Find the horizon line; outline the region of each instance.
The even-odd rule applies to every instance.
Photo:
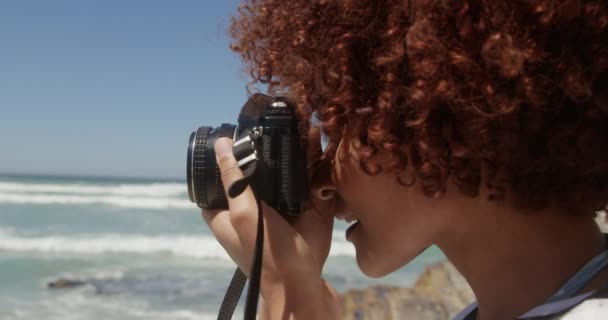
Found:
[[[43,173],[31,172],[27,173],[19,172],[10,172],[0,171],[0,176],[13,177],[35,177],[58,178],[70,178],[74,179],[78,178],[89,179],[112,180],[121,179],[130,180],[151,181],[176,182],[186,182],[186,178],[168,177],[138,176],[125,176],[97,174],[88,174],[66,173]]]

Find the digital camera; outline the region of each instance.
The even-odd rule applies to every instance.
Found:
[[[308,194],[308,186],[304,148],[298,128],[298,123],[294,107],[287,99],[260,94],[253,94],[241,109],[237,125],[223,124],[217,128],[202,126],[190,135],[187,156],[187,182],[189,199],[200,207],[206,209],[228,209],[228,204],[213,146],[219,137],[228,137],[233,139],[233,153],[244,175],[243,179],[231,186],[228,195],[233,197],[241,193],[247,186],[251,187],[257,199],[265,202],[283,215],[299,215],[303,210]]]

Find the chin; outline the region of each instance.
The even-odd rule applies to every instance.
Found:
[[[385,263],[381,263],[383,260],[376,257],[373,258],[369,256],[364,256],[358,253],[357,252],[356,258],[358,266],[362,273],[371,278],[380,278],[389,274],[399,268],[392,268],[388,267]]]

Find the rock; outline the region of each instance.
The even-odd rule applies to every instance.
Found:
[[[450,263],[446,261],[427,267],[418,279],[413,288],[403,288],[387,286],[376,286],[361,290],[351,290],[342,295],[342,320],[371,320],[418,319],[424,319],[439,320],[450,319],[459,312],[467,305],[474,300],[474,296],[470,288],[464,279]]]
[[[433,301],[441,305],[448,315],[450,319],[468,305],[476,299],[470,287],[464,278],[450,262],[444,261],[426,268],[415,284],[415,289],[419,295],[432,297]]]
[[[67,279],[62,278],[55,280],[48,283],[46,287],[53,289],[57,289],[72,288],[82,286],[86,284],[86,282],[80,280],[68,279]]]

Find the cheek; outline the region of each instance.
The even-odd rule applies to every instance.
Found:
[[[345,209],[360,218],[368,217],[373,214],[377,206],[376,202],[377,196],[374,192],[374,188],[370,188],[369,182],[364,178],[350,176],[347,178],[341,179],[336,185],[336,190],[342,198]]]
[[[400,200],[395,198],[392,182],[393,178],[386,176],[369,176],[362,172],[352,172],[349,176],[342,180],[337,186],[337,190],[343,197],[345,203],[352,212],[362,219],[371,221],[372,220],[380,222],[386,219],[390,214],[394,212],[395,206]]]
[[[371,176],[367,174],[362,170],[357,153],[353,146],[346,151],[342,142],[338,148],[336,158],[333,163],[332,172],[332,178],[336,187],[336,191],[341,195],[349,209],[360,218],[376,216],[381,215],[394,206],[398,199],[394,199],[395,194],[385,192],[399,185],[398,184],[394,175],[384,172],[378,175]]]

